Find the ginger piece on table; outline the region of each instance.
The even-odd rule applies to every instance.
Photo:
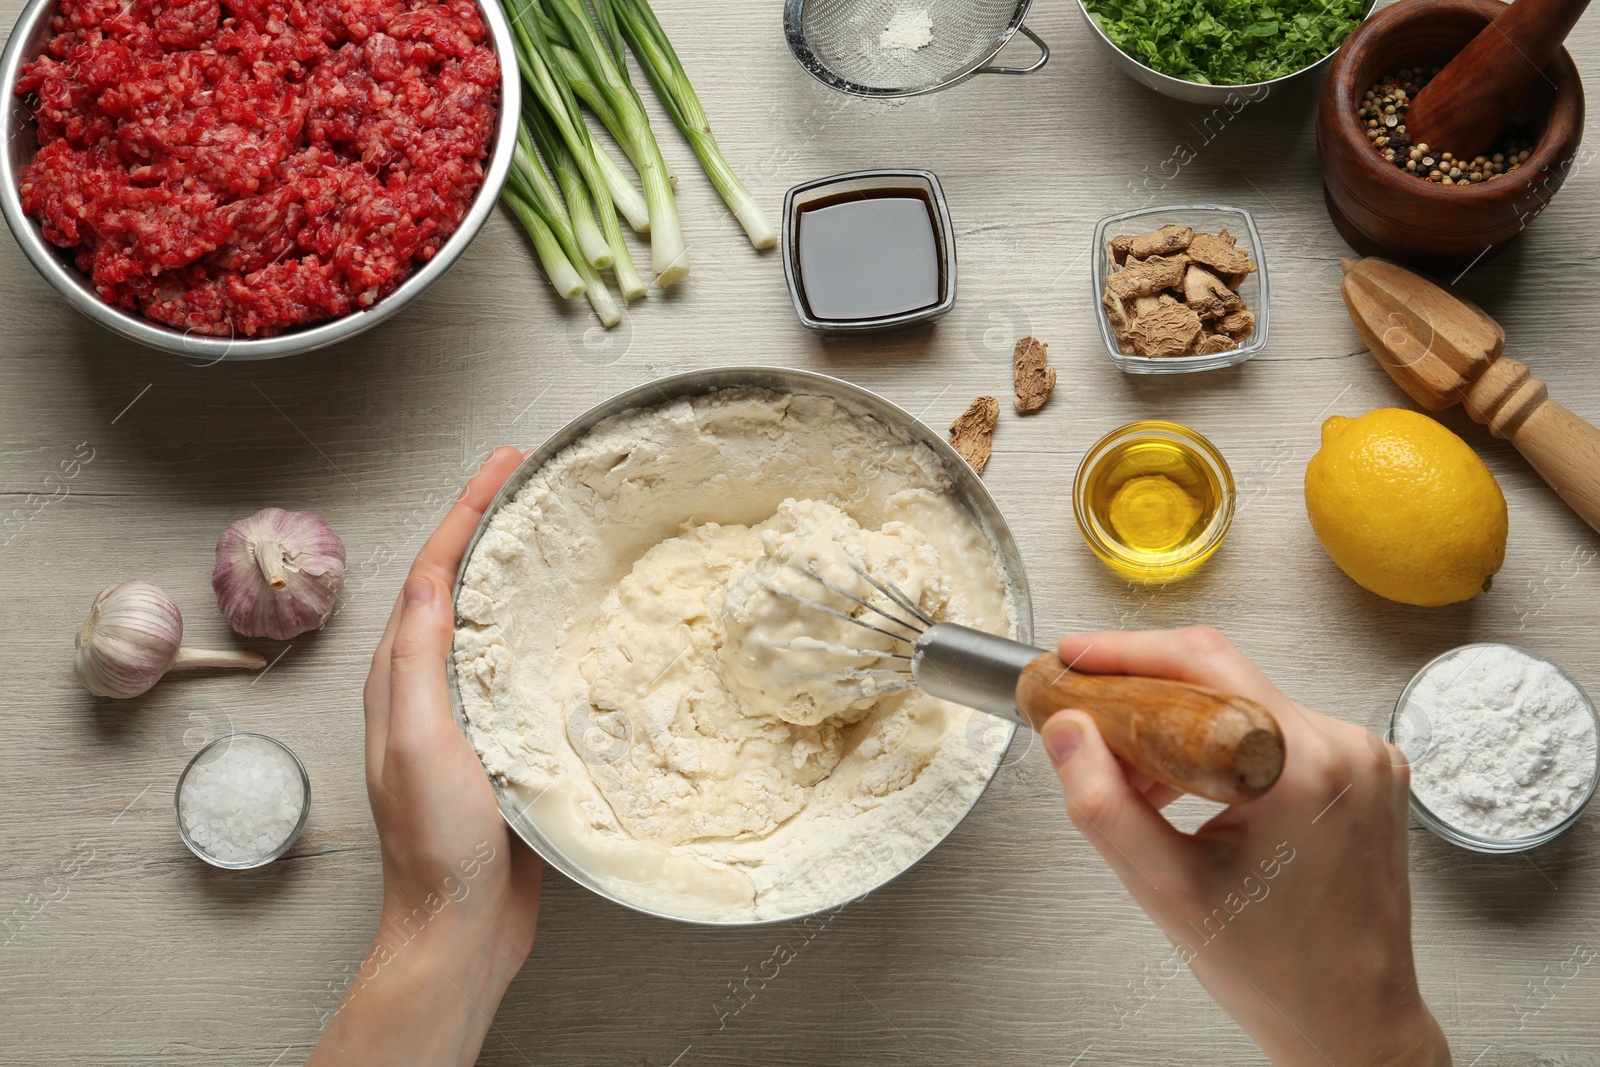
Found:
[[[1210,268],[1218,275],[1235,275],[1253,273],[1257,268],[1247,251],[1237,248],[1232,237],[1224,230],[1221,235],[1196,234],[1186,249],[1191,260]]]
[[[950,426],[950,444],[980,476],[992,455],[992,439],[999,417],[999,404],[997,398],[985,395],[977,397],[962,414]]]
[[[1253,331],[1255,323],[1254,313],[1246,309],[1239,309],[1215,320],[1211,325],[1216,332],[1226,334],[1238,341],[1248,337]]]
[[[1133,354],[1130,331],[1131,327],[1131,317],[1125,303],[1108,287],[1102,294],[1102,304],[1106,311],[1107,320],[1120,351],[1124,354]]]
[[[1184,276],[1183,288],[1185,302],[1203,320],[1215,319],[1236,311],[1244,310],[1244,301],[1214,274],[1200,266],[1191,263]]]
[[[1106,281],[1107,287],[1119,297],[1127,301],[1141,296],[1158,295],[1163,289],[1180,287],[1189,258],[1179,253],[1169,256],[1153,256],[1146,258],[1129,257],[1123,269],[1110,274]]]
[[[1195,236],[1195,232],[1192,227],[1169,224],[1162,227],[1153,233],[1133,238],[1129,245],[1127,255],[1132,258],[1142,259],[1153,256],[1165,256],[1186,250]]]
[[[1155,307],[1147,305],[1136,311],[1131,325],[1130,334],[1136,354],[1151,357],[1190,355],[1203,329],[1201,321],[1192,309],[1171,296],[1163,294],[1156,301]]]
[[[1041,409],[1049,399],[1056,384],[1057,374],[1055,369],[1047,367],[1047,345],[1031,336],[1020,339],[1016,344],[1013,357],[1015,408],[1019,414],[1027,414]]]

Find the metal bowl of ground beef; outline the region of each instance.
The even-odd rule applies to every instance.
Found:
[[[458,258],[493,208],[511,162],[521,97],[510,29],[495,0],[219,0],[30,0],[0,57],[0,87],[7,103],[5,151],[0,153],[0,207],[18,242],[39,272],[80,311],[114,332],[148,346],[205,360],[271,358],[319,349],[371,328],[413,301]]]

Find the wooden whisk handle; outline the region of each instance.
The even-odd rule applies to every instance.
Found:
[[[1477,379],[1462,390],[1462,404],[1472,418],[1498,436],[1510,441],[1558,494],[1591,527],[1600,531],[1600,430],[1549,398],[1546,384],[1530,375],[1527,367],[1518,360],[1502,357],[1490,364]]]
[[[1261,795],[1276,781],[1282,769],[1285,749],[1281,729],[1272,714],[1254,701],[1177,681],[1129,676],[1084,674],[1067,669],[1056,655],[1046,653],[1025,667],[1016,689],[1016,705],[1037,729],[1055,712],[1067,707],[1083,710],[1092,717],[1111,751],[1128,765],[1167,785],[1225,804],[1243,803]]]

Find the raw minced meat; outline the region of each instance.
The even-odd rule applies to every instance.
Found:
[[[195,335],[260,337],[369,306],[399,285],[414,263],[431,258],[460,223],[480,186],[498,104],[499,67],[475,0],[62,0],[45,52],[25,68],[16,92],[31,102],[41,149],[21,180],[23,209],[40,220],[47,240],[70,250],[105,301]]]

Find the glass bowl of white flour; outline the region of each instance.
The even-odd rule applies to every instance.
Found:
[[[1455,648],[1430,661],[1415,675],[1398,700],[1390,726],[1390,739],[1405,752],[1411,764],[1411,809],[1420,821],[1438,836],[1467,849],[1485,853],[1514,853],[1548,843],[1577,822],[1594,795],[1600,776],[1600,719],[1591,700],[1574,680],[1551,661],[1506,643],[1473,643]]]

